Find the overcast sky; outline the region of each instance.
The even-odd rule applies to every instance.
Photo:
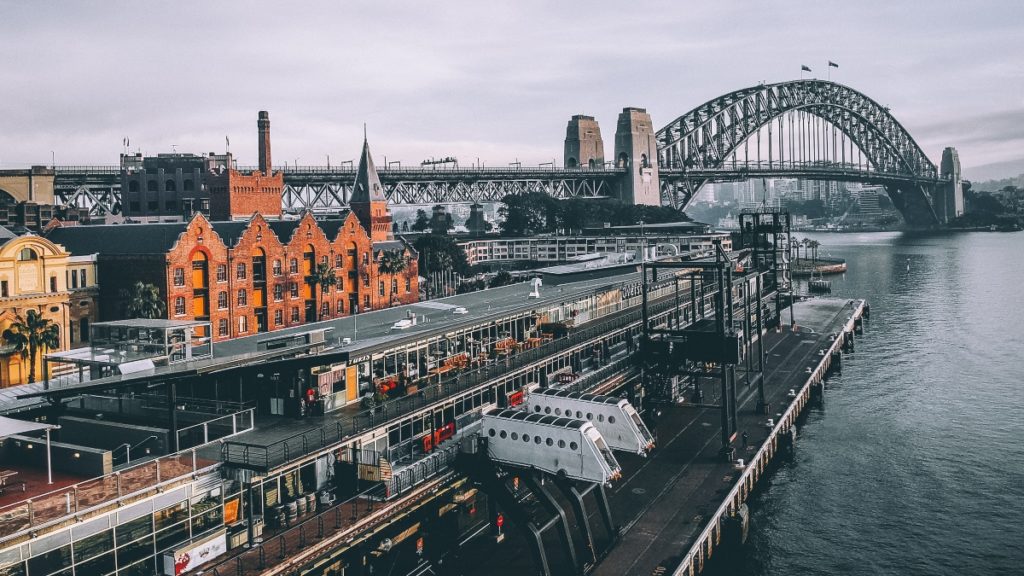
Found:
[[[1024,1],[915,0],[638,2],[446,1],[244,2],[0,1],[0,54],[0,169],[50,163],[52,150],[58,164],[116,164],[124,136],[145,153],[223,151],[226,134],[241,164],[256,164],[256,111],[271,111],[274,163],[322,164],[356,157],[365,121],[378,165],[386,158],[412,165],[428,157],[457,156],[461,162],[501,165],[517,159],[529,165],[561,158],[566,121],[577,112],[598,117],[610,157],[617,113],[625,106],[646,106],[658,128],[712,97],[749,85],[799,78],[802,63],[824,78],[829,58],[841,65],[831,76],[887,105],[937,163],[943,146],[956,146],[969,177],[971,168],[1001,162],[1008,176],[1024,170]]]

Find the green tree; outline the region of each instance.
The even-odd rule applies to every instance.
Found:
[[[414,243],[414,247],[419,254],[418,267],[420,275],[429,278],[432,273],[450,270],[464,276],[468,273],[469,267],[464,250],[460,247],[452,237],[445,235],[428,234],[418,237]],[[428,290],[430,286],[428,282],[427,286]]]
[[[498,287],[505,286],[513,283],[513,278],[509,271],[501,270],[490,280],[489,287],[493,288]]]
[[[155,285],[139,281],[134,284],[130,290],[128,297],[127,316],[133,319],[139,318],[148,319],[163,318],[166,312],[166,304],[159,291]]]
[[[21,357],[29,361],[29,368],[28,383],[35,383],[35,368],[39,354],[51,349],[58,349],[60,345],[60,338],[58,326],[35,310],[29,308],[24,317],[17,315],[14,321],[2,334],[3,340],[14,347]]]
[[[403,252],[396,250],[387,250],[382,253],[378,265],[378,272],[387,275],[393,275],[398,274],[408,269],[408,260]]]
[[[818,249],[821,245],[819,241],[813,240],[808,241],[808,245],[812,252],[812,262],[815,264],[818,256]]]
[[[499,209],[499,214],[503,219],[501,226],[501,233],[506,236],[528,236],[540,233],[549,233],[554,231],[559,219],[559,210],[558,201],[546,193],[538,192],[506,195],[502,200],[502,205]]]
[[[321,294],[321,302],[323,301],[326,294],[331,288],[338,285],[338,279],[333,267],[326,263],[320,262],[312,273],[307,279],[315,292],[317,286],[320,286]],[[320,308],[316,305],[316,318],[320,321]]]
[[[430,218],[423,209],[418,209],[416,219],[411,228],[413,231],[420,232],[426,231],[430,226]]]

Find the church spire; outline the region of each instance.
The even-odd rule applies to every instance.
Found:
[[[388,202],[386,198],[369,149],[368,142],[365,138],[350,202]]]
[[[378,242],[392,240],[392,220],[388,207],[388,201],[385,195],[371,155],[367,141],[364,135],[364,142],[351,197],[349,203],[352,210],[369,233],[372,242]]]

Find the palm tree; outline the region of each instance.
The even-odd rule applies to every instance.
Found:
[[[408,269],[409,262],[404,253],[396,250],[390,250],[382,252],[378,266],[378,270],[379,274],[392,275],[398,274]]]
[[[21,357],[29,360],[29,370],[28,383],[35,383],[35,367],[39,353],[51,349],[58,349],[60,345],[60,336],[58,326],[35,310],[29,309],[23,319],[19,314],[14,321],[2,334],[4,341],[14,346],[16,351],[20,353]]]
[[[821,243],[812,239],[808,244],[812,251],[812,262],[816,263],[817,255],[818,248],[820,247]]]
[[[338,280],[334,268],[321,261],[316,267],[312,274],[308,277],[308,281],[315,291],[316,286],[319,285],[321,289],[321,303],[326,293],[333,287],[338,285]],[[316,319],[320,320],[320,308],[316,306]]]
[[[146,283],[139,281],[134,284],[130,290],[127,314],[129,318],[137,318],[152,319],[164,317],[166,310],[166,305],[160,294],[159,290],[155,285]]]

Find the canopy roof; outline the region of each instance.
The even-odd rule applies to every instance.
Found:
[[[0,416],[0,439],[29,432],[48,429],[57,428],[57,426],[52,424],[28,421],[5,417]]]

